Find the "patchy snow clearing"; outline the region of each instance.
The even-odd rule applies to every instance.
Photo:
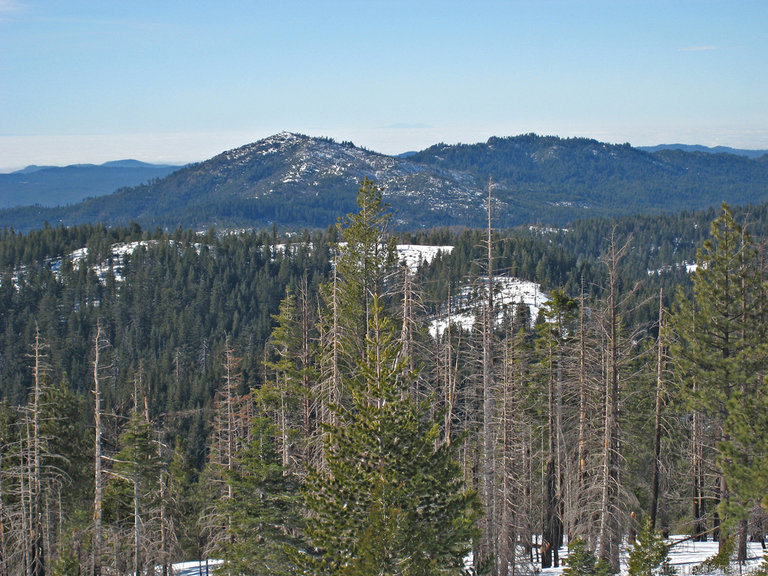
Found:
[[[396,246],[399,261],[403,263],[414,273],[423,264],[428,264],[432,262],[438,254],[449,254],[453,251],[453,246],[443,246],[421,245],[404,244]]]
[[[506,311],[511,310],[514,314],[514,308],[519,304],[523,304],[529,307],[532,324],[537,319],[540,309],[549,301],[549,297],[537,283],[516,278],[499,276],[494,278],[495,301],[499,308],[498,314],[496,319],[497,323],[501,322]],[[457,297],[452,300],[451,305],[452,312],[448,316],[435,319],[430,323],[430,335],[435,336],[443,333],[449,324],[456,325],[466,331],[471,330],[475,321],[479,299],[478,292],[485,292],[484,287],[487,283],[487,278],[478,279],[482,287],[479,291],[470,286],[465,286]]]

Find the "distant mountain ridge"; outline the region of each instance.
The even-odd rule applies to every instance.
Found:
[[[637,149],[653,153],[663,150],[680,150],[688,152],[699,152],[711,154],[732,154],[755,159],[768,154],[768,150],[738,149],[725,146],[720,146],[710,147],[699,145],[691,145],[679,144],[663,144],[652,146],[641,146]]]
[[[177,170],[163,178],[61,208],[18,208],[0,211],[0,226],[12,226],[18,230],[41,227],[43,222],[69,224],[88,222],[124,224],[134,221],[146,227],[183,228],[260,228],[276,226],[282,229],[324,228],[354,209],[358,183],[367,176],[385,189],[385,200],[390,204],[396,228],[413,229],[440,226],[485,226],[489,179],[493,188],[493,217],[495,227],[535,224],[561,226],[579,218],[682,211],[709,207],[725,201],[738,205],[768,201],[768,156],[755,159],[732,155],[666,150],[651,153],[625,145],[613,145],[586,138],[562,138],[531,134],[502,138],[493,137],[484,143],[465,145],[437,144],[419,152],[400,156],[386,156],[343,142],[284,132]]]
[[[130,159],[107,162],[101,165],[89,164],[76,164],[62,167],[30,165],[21,170],[6,174],[0,174],[0,208],[19,206],[39,205],[52,207],[76,203],[88,197],[110,194],[119,188],[138,185],[153,179],[162,178],[181,167],[172,165],[151,164]]]
[[[124,160],[108,161],[101,164],[85,163],[78,163],[64,166],[46,165],[29,165],[22,169],[11,172],[8,174],[28,174],[44,170],[54,169],[89,168],[137,168],[156,169],[167,168],[178,169],[181,165],[161,164],[156,164],[144,162],[132,159],[122,159]]]

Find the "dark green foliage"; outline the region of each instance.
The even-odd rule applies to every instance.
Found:
[[[167,492],[165,504],[178,548],[188,555],[200,558],[197,550],[196,515],[198,508],[195,499],[195,489],[197,485],[198,475],[189,455],[184,442],[177,438],[174,444],[174,451],[167,465]]]
[[[607,563],[598,559],[595,553],[587,548],[586,542],[582,539],[578,538],[569,543],[569,551],[566,566],[563,570],[563,576],[608,576],[613,573]]]
[[[740,395],[731,401],[725,426],[729,437],[719,445],[720,461],[729,483],[729,487],[739,499],[725,505],[727,514],[736,519],[748,519],[750,511],[749,502],[761,505],[764,509],[768,509],[768,392],[764,384],[751,393],[747,399]]]
[[[730,209],[724,205],[720,216],[711,223],[711,238],[706,240],[697,257],[698,267],[693,276],[693,298],[689,299],[681,291],[673,319],[676,339],[673,349],[678,365],[678,372],[693,407],[709,419],[715,432],[713,444],[717,447],[717,467],[722,480],[717,497],[729,530],[738,520],[745,520],[753,504],[764,499],[768,465],[763,440],[766,436],[764,373],[768,365],[768,351],[765,346],[767,293],[765,281],[765,263],[746,230],[736,222]],[[742,538],[740,554],[745,554],[745,542]]]
[[[67,516],[89,505],[84,499],[84,490],[92,488],[93,480],[91,467],[92,461],[92,440],[83,425],[87,418],[87,407],[83,397],[72,392],[67,381],[63,379],[58,386],[49,386],[45,388],[42,401],[41,426],[41,435],[45,440],[46,450],[49,455],[47,463],[53,467],[58,482],[64,487],[62,506]]]
[[[339,423],[330,429],[326,449],[327,470],[319,469],[311,472],[304,488],[305,501],[311,512],[306,531],[316,554],[297,554],[306,574],[392,574],[421,575],[463,572],[463,558],[470,549],[478,507],[476,495],[464,487],[459,466],[454,457],[454,445],[435,446],[439,436],[439,422],[427,418],[428,407],[416,402],[405,392],[409,383],[400,379],[404,368],[396,361],[397,347],[387,335],[384,345],[371,347],[382,353],[382,357],[367,356],[358,380],[350,383],[354,405],[338,411]],[[373,331],[387,334],[389,329],[382,318],[383,323]],[[374,316],[379,314],[378,303],[374,301]]]
[[[159,505],[159,490],[157,486],[163,464],[158,453],[158,448],[153,441],[151,424],[139,412],[133,412],[127,426],[120,439],[121,449],[115,456],[115,465],[104,492],[104,502],[105,520],[127,526],[132,525],[135,520],[134,498],[140,498],[138,511],[141,516]]]
[[[335,258],[340,287],[338,294],[338,305],[343,312],[338,316],[342,326],[341,348],[344,362],[350,374],[355,371],[360,359],[364,356],[367,344],[366,338],[370,333],[371,303],[374,295],[381,297],[385,293],[387,277],[392,273],[395,262],[395,240],[387,230],[392,217],[383,201],[383,190],[367,178],[362,181],[358,191],[358,211],[347,215],[338,225],[342,243]],[[327,284],[326,292],[333,287]]]
[[[144,232],[137,224],[123,229],[101,226],[49,227],[24,235],[11,231],[0,232],[0,395],[4,401],[2,436],[4,470],[18,464],[19,413],[12,407],[26,402],[31,382],[28,355],[36,324],[50,347],[51,381],[61,383],[46,396],[45,436],[64,474],[59,574],[74,571],[77,555],[87,554],[92,490],[92,349],[95,326],[100,322],[111,343],[103,390],[107,424],[106,452],[125,461],[111,471],[130,480],[111,479],[105,518],[128,552],[132,519],[134,461],[144,467],[141,514],[157,512],[158,469],[166,480],[165,515],[186,558],[205,558],[206,536],[194,518],[216,499],[197,474],[209,450],[213,397],[223,371],[220,360],[227,336],[244,360],[237,395],[259,390],[258,406],[276,421],[282,408],[289,415],[286,430],[256,423],[247,451],[240,454],[238,472],[227,478],[237,497],[226,511],[232,517],[230,546],[222,548],[236,569],[247,573],[267,555],[286,572],[298,562],[307,570],[331,571],[334,546],[343,546],[352,559],[344,568],[351,574],[389,570],[392,557],[414,558],[412,573],[432,573],[436,565],[458,572],[474,531],[476,497],[466,489],[455,458],[462,457],[467,480],[472,477],[473,444],[453,440],[471,434],[480,414],[473,382],[478,356],[468,335],[455,330],[436,343],[423,328],[426,316],[456,311],[462,289],[484,274],[484,233],[444,229],[410,234],[404,241],[446,244],[456,247],[420,271],[413,284],[425,292],[415,311],[412,358],[402,357],[400,272],[392,267],[390,221],[381,188],[364,180],[361,198],[366,218],[357,213],[325,232],[284,238],[277,233],[199,234],[184,230]],[[597,324],[606,270],[598,262],[611,233],[634,239],[617,272],[619,294],[633,293],[622,322],[632,336],[623,350],[631,378],[622,381],[629,391],[622,416],[622,494],[629,509],[645,507],[650,479],[649,446],[654,374],[648,363],[660,283],[668,294],[680,283],[684,299],[714,302],[715,291],[695,293],[684,270],[664,268],[690,258],[706,231],[706,212],[661,218],[641,217],[576,223],[569,232],[518,230],[495,233],[493,260],[495,272],[542,282],[553,293],[552,318],[563,324],[538,324],[554,355],[544,363],[526,312],[498,329],[496,335],[519,334],[515,341],[513,432],[535,451],[514,453],[509,470],[521,470],[515,494],[517,539],[523,546],[540,520],[542,445],[547,426],[542,385],[545,370],[562,371],[566,459],[574,455],[576,324],[573,301],[584,278],[586,324]],[[727,513],[736,520],[747,505],[764,497],[768,400],[757,379],[740,379],[745,373],[760,374],[765,334],[758,330],[732,367],[732,389],[727,392],[707,375],[713,402],[705,408],[703,392],[695,403],[729,433],[718,446],[732,496]],[[677,414],[667,422],[668,442],[662,449],[667,477],[670,525],[686,529],[688,493],[686,447],[692,394],[669,398]],[[347,243],[338,262],[337,293],[342,395],[321,399],[331,367],[319,349],[329,343],[330,262],[339,241]],[[734,292],[730,317],[765,310],[756,281],[760,261],[751,259],[748,298]],[[307,501],[316,511],[309,528],[312,546],[302,544],[298,478],[305,462],[319,463],[306,484]],[[148,385],[148,417],[130,420],[131,395],[139,369]],[[688,386],[712,358],[704,356],[675,364],[681,383]],[[601,573],[592,556],[580,563],[578,547],[569,560],[585,574]],[[749,230],[764,231],[767,206],[752,207]],[[448,384],[452,389],[450,448],[445,444],[442,408],[448,406]],[[597,379],[588,425],[596,434],[601,408]],[[142,241],[125,259],[111,255],[113,244]],[[85,245],[90,251],[80,263],[58,259]],[[288,466],[282,469],[274,452],[288,441]],[[151,454],[150,441],[159,440],[171,449]],[[328,434],[325,460],[319,453],[321,433]],[[597,445],[586,452],[591,467],[599,449]],[[586,345],[597,354],[601,345],[597,338]],[[731,335],[746,333],[739,318]],[[410,399],[411,392],[429,400],[428,405]],[[587,481],[593,485],[599,473],[589,469]],[[128,455],[128,444],[142,450]]]
[[[629,555],[628,564],[629,576],[673,576],[676,572],[670,564],[668,559],[669,549],[661,533],[654,531],[651,526],[650,521],[646,520],[638,534],[637,539]]]
[[[508,214],[499,214],[499,220],[504,227],[524,222],[561,225],[579,218],[615,216],[632,213],[665,213],[717,205],[726,197],[733,204],[765,201],[761,162],[735,156],[698,154],[675,151],[663,151],[652,154],[625,145],[611,145],[584,138],[562,138],[528,134],[514,137],[488,139],[486,143],[467,145],[435,145],[413,156],[408,160],[446,169],[465,170],[483,182],[492,174],[494,182],[494,194],[501,205],[513,207]]]
[[[285,473],[274,448],[274,430],[265,418],[257,417],[251,426],[252,439],[237,457],[237,466],[226,473],[226,480],[232,491],[232,498],[220,501],[221,512],[229,521],[226,537],[222,541],[217,551],[225,561],[216,571],[221,574],[295,574],[295,568],[288,553],[289,548],[296,549],[302,547],[302,518],[298,488],[298,477]]]
[[[113,350],[112,384],[105,391],[105,407],[108,411],[125,402],[133,390],[133,377],[141,364],[147,381],[152,383],[149,392],[150,419],[162,414],[167,426],[183,439],[199,465],[204,456],[204,446],[213,391],[222,367],[214,360],[222,349],[226,333],[244,353],[244,390],[261,383],[264,345],[274,324],[273,317],[287,286],[296,292],[305,277],[310,302],[329,269],[328,234],[299,237],[286,248],[272,246],[281,240],[267,234],[199,235],[189,232],[149,235],[136,226],[125,229],[86,226],[73,228],[50,228],[24,236],[6,232],[0,239],[0,299],[3,305],[0,309],[0,396],[16,404],[25,401],[31,377],[26,358],[36,322],[49,346],[52,374],[65,375],[74,393],[85,396],[91,387],[91,344],[97,321],[101,321]],[[122,262],[110,255],[113,244],[142,241]],[[84,260],[73,264],[66,256],[85,245],[90,249]],[[100,277],[94,269],[106,263],[108,268]]]
[[[359,213],[349,215],[341,234],[347,242],[340,250],[338,268],[340,280],[326,287],[326,303],[331,310],[333,325],[341,325],[349,332],[332,334],[345,348],[345,362],[340,368],[342,384],[348,398],[331,405],[334,416],[326,427],[323,464],[311,468],[302,491],[308,511],[307,534],[311,547],[293,553],[304,574],[335,574],[354,575],[383,574],[422,575],[464,573],[464,559],[476,534],[479,505],[476,494],[465,487],[461,467],[456,459],[456,444],[440,443],[440,419],[430,415],[430,407],[411,396],[412,381],[415,377],[391,316],[384,309],[382,294],[386,287],[386,271],[391,267],[392,243],[387,237],[388,215],[382,206],[380,189],[365,179],[358,192]],[[341,302],[341,311],[335,315],[335,303]]]

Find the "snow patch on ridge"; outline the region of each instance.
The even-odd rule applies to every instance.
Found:
[[[404,244],[402,245],[397,245],[398,259],[404,264],[414,273],[423,264],[430,264],[438,254],[450,254],[453,250],[453,246],[441,246],[419,245]]]

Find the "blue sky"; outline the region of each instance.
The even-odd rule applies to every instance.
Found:
[[[768,1],[714,0],[472,0],[336,0],[279,1],[118,0],[66,1],[0,0],[0,172],[33,164],[62,164],[132,158],[154,162],[194,162],[283,130],[334,137],[389,154],[421,149],[438,142],[466,143],[529,132],[562,136],[586,136],[609,142],[643,145],[677,142],[768,149]]]

